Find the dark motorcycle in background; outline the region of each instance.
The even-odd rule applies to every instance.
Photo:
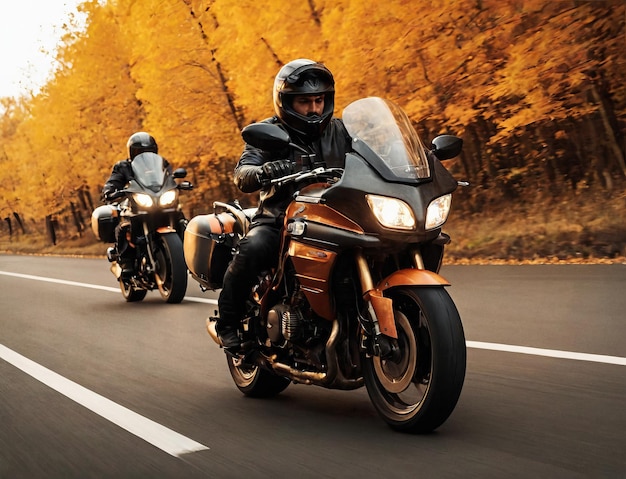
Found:
[[[133,255],[132,270],[123,274],[116,247],[110,247],[107,252],[113,274],[119,282],[122,294],[128,302],[142,301],[148,292],[157,289],[163,299],[169,303],[180,303],[185,296],[188,280],[188,273],[184,258],[183,247],[183,237],[187,221],[180,207],[179,200],[179,190],[192,190],[192,184],[187,181],[175,182],[186,176],[186,170],[180,167],[172,173],[164,166],[164,160],[160,155],[150,152],[145,152],[136,156],[131,163],[134,177],[125,189],[116,192],[108,199],[120,201],[95,208],[92,214],[92,231],[101,242],[116,243],[116,229],[119,225]]]
[[[461,154],[462,140],[449,134],[436,137],[430,150],[425,148],[405,113],[392,102],[373,96],[354,102],[343,111],[343,121],[354,142],[343,169],[316,167],[314,159],[291,141],[287,133],[276,125],[259,123],[248,126],[242,132],[245,142],[265,150],[284,149],[287,144],[301,151],[304,170],[273,182],[294,184],[296,194],[286,213],[278,268],[264,272],[250,294],[241,333],[242,351],[233,353],[225,349],[229,370],[238,389],[247,396],[266,397],[278,394],[292,382],[350,391],[364,385],[377,412],[392,429],[419,433],[432,431],[444,423],[455,408],[464,382],[466,363],[465,337],[459,313],[446,288],[450,284],[438,274],[449,235],[442,233],[457,182],[441,162]],[[238,241],[248,230],[253,210],[242,210],[237,204],[215,202],[213,214],[193,217],[188,223],[184,239],[185,259],[191,274],[203,290],[221,288],[222,278]],[[208,333],[219,344],[213,317],[207,320]]]

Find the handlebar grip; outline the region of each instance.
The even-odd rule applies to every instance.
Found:
[[[112,192],[107,195],[107,199],[112,200],[114,200],[122,197],[125,196],[125,191],[123,190],[117,190]]]
[[[271,180],[271,184],[283,184],[289,182],[299,182],[311,178],[316,178],[320,176],[331,174],[335,175],[337,174],[342,175],[344,170],[341,168],[329,168],[319,167],[312,170],[294,173],[277,179]]]

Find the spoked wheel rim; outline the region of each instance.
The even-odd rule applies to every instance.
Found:
[[[120,279],[119,283],[121,291],[123,296],[127,302],[133,302],[140,301],[144,299],[148,291],[142,289],[138,289],[134,288],[130,282],[126,282]]]
[[[158,289],[164,299],[166,299],[170,296],[172,289],[172,278],[171,265],[164,250],[163,246],[161,246],[156,250],[155,261],[156,264],[155,277]]]
[[[130,296],[133,290],[132,286],[128,283],[122,280],[119,281],[120,288],[124,297],[126,298]]]
[[[398,343],[401,354],[399,361],[394,361],[390,359],[382,359],[376,356],[373,361],[374,368],[379,381],[384,388],[391,393],[400,393],[406,390],[411,383],[416,367],[416,344],[407,319],[402,313],[396,314],[396,323],[399,327],[398,334]]]
[[[379,391],[390,409],[397,414],[407,414],[418,408],[427,394],[429,382],[430,365],[422,363],[430,357],[424,350],[420,356],[420,346],[412,330],[409,320],[402,312],[396,310],[395,314],[398,336],[398,343],[401,353],[400,359],[396,362],[390,359],[372,358],[372,363],[379,387]],[[425,368],[429,372],[419,374],[418,371],[424,371]]]
[[[238,389],[246,396],[260,398],[266,398],[275,396],[284,390],[290,384],[290,380],[284,377],[279,376],[257,365],[246,363],[238,359],[231,357],[227,357],[229,369],[232,377]]]
[[[246,387],[250,385],[254,380],[258,372],[258,367],[250,365],[237,365],[234,359],[229,359],[233,362],[233,367],[231,370],[233,373],[233,378],[237,385],[242,387]]]

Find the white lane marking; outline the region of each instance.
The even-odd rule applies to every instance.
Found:
[[[82,287],[101,290],[112,292],[120,292],[120,288],[115,288],[96,285],[76,282],[52,278],[10,272],[0,271],[0,274],[3,275],[39,281],[48,282],[65,285]]]
[[[0,345],[0,357],[11,364],[34,378],[72,400],[122,428],[171,455],[177,457],[185,454],[209,449],[208,447],[184,436],[128,409],[38,364],[1,344]]]
[[[121,294],[119,287],[117,288],[77,282],[45,277],[2,271],[0,271],[0,275],[3,275],[33,280],[53,283],[72,286],[94,289]],[[196,302],[212,304],[217,304],[217,300],[214,299],[185,296],[185,300],[193,302]]]
[[[492,343],[473,341],[466,341],[466,345],[471,348],[517,353],[531,355],[566,359],[584,361],[596,362],[619,365],[626,365],[626,358],[613,356],[555,350],[504,344]]]
[[[533,355],[566,359],[596,362],[620,365],[626,365],[626,358],[622,357],[563,351],[520,346],[503,344],[474,341],[466,341],[467,347],[474,348]],[[74,286],[105,290],[106,291],[119,292],[119,289],[95,285],[30,275],[0,271],[0,275],[5,275],[55,283]],[[184,300],[189,301],[212,304],[217,304],[217,300],[204,298],[199,298],[186,296]]]

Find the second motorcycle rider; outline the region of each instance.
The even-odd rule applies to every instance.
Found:
[[[127,142],[128,158],[115,163],[110,176],[104,184],[102,192],[102,198],[104,202],[109,203],[119,201],[121,197],[115,197],[116,194],[126,186],[133,177],[133,173],[131,164],[135,157],[140,154],[146,152],[150,152],[158,154],[158,146],[154,137],[146,132],[136,132],[131,135]],[[126,238],[127,232],[130,225],[126,222],[121,222],[116,228],[115,236],[116,240],[115,248],[109,248],[108,255],[109,259],[116,259],[122,269],[122,276],[126,277],[132,273],[133,269],[132,265],[135,259],[134,247],[131,246]],[[164,165],[171,174],[172,168],[168,161],[163,159]]]
[[[215,327],[222,346],[235,352],[242,346],[238,331],[245,313],[246,299],[260,272],[276,266],[285,211],[294,193],[293,184],[276,187],[270,181],[314,165],[302,165],[302,154],[289,147],[279,153],[264,151],[247,144],[234,171],[234,182],[243,193],[250,193],[260,190],[260,202],[248,233],[238,244],[237,251],[227,269],[219,299],[219,317]],[[333,117],[335,85],[332,73],[322,64],[306,59],[298,59],[288,63],[281,68],[274,81],[273,96],[275,115],[263,122],[278,124],[288,132],[293,143],[315,154],[315,164],[343,168],[346,154],[350,149],[351,140],[341,120]]]

